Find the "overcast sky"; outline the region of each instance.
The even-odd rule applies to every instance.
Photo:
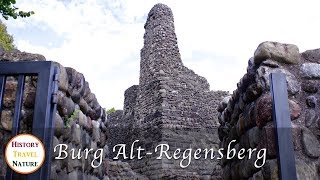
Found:
[[[47,59],[59,62],[66,67],[72,67],[83,74],[90,85],[92,92],[96,94],[100,104],[107,109],[113,107],[121,110],[123,106],[124,91],[130,86],[138,83],[139,76],[140,50],[143,45],[143,27],[148,13],[154,4],[159,2],[167,4],[173,11],[178,42],[182,59],[185,65],[208,80],[212,90],[226,90],[231,92],[236,88],[236,84],[246,71],[247,61],[252,56],[258,44],[266,40],[297,44],[301,52],[310,49],[320,48],[320,2],[315,1],[273,0],[264,1],[254,0],[250,1],[242,0],[227,1],[201,0],[168,0],[164,1],[150,0],[19,0],[17,6],[23,10],[32,10],[36,12],[31,18],[6,21],[2,19],[8,27],[8,32],[14,36],[15,43],[19,50],[43,54]]]

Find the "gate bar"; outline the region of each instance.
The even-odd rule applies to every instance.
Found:
[[[23,75],[19,75],[18,78],[18,82],[16,92],[15,101],[15,105],[13,121],[12,128],[12,137],[18,134],[19,133],[20,125],[21,111],[23,96],[24,88],[24,84],[25,76]],[[7,172],[6,173],[7,179],[13,179],[14,172],[13,171],[11,168],[7,168]]]
[[[279,178],[282,180],[297,180],[295,162],[293,143],[292,137],[290,113],[289,108],[287,88],[286,79],[285,74],[281,73],[270,73],[270,87],[272,98],[273,119],[275,128],[275,132],[277,144],[277,153],[279,172]]]
[[[7,76],[1,75],[0,76],[0,120],[1,118],[1,114],[3,99],[5,91],[6,77]]]
[[[52,62],[49,64],[44,64],[41,68],[46,71],[41,71],[38,75],[37,85],[37,89],[36,91],[37,95],[35,101],[34,111],[34,115],[32,129],[32,134],[36,136],[41,139],[46,151],[45,160],[41,168],[35,172],[31,174],[29,174],[27,180],[41,179],[46,180],[50,180],[50,174],[51,166],[50,168],[52,154],[51,153],[51,145],[53,136],[51,132],[53,127],[49,125],[54,123],[54,116],[51,111],[50,107],[52,107],[51,101],[52,97],[52,87],[54,79],[54,65]]]
[[[55,65],[52,69],[51,67],[51,72],[53,72],[53,79],[51,87],[51,91],[52,95],[51,97],[50,116],[51,121],[46,121],[47,125],[47,129],[46,130],[47,134],[44,141],[48,144],[45,144],[46,148],[46,161],[45,159],[46,164],[43,168],[43,173],[41,177],[41,179],[48,180],[50,179],[52,156],[53,158],[53,138],[54,134],[55,120],[57,104],[57,96],[58,92],[59,82],[60,69],[56,66]]]
[[[12,136],[14,136],[18,134],[20,125],[21,111],[23,96],[24,90],[24,86],[25,76],[23,75],[19,75],[18,78],[18,82],[16,94],[15,105],[14,114],[13,125],[12,132]]]

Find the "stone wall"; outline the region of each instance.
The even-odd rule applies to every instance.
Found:
[[[53,160],[58,156],[57,151],[52,158],[51,179],[78,179],[85,178],[100,179],[107,178],[108,171],[106,171],[106,166],[110,160],[106,159],[108,150],[106,143],[107,137],[105,133],[107,129],[105,125],[106,121],[106,116],[105,112],[98,102],[95,96],[91,91],[89,87],[89,83],[85,81],[85,79],[82,74],[73,69],[68,67],[64,67],[58,63],[55,64],[60,67],[60,76],[57,111],[55,119],[55,127],[54,132],[53,147],[58,144],[68,144],[68,151],[72,148],[79,149],[92,148],[95,150],[102,147],[104,151],[103,157],[104,161],[98,168],[93,168],[90,164],[93,159],[93,154],[89,154],[89,159],[72,160],[70,155],[67,159],[61,160]],[[3,157],[5,145],[11,137],[13,112],[17,82],[15,77],[9,77],[7,80],[1,117],[0,130],[0,138],[2,142],[0,152],[0,179],[6,175],[6,164]],[[34,101],[36,93],[36,77],[27,77],[26,80],[21,122],[20,132],[31,132],[33,113]],[[22,52],[17,50],[9,52],[0,51],[0,60],[5,61],[44,61],[46,58],[41,55]]]
[[[283,44],[275,42],[265,42],[260,44],[254,54],[254,57],[249,60],[248,65],[247,72],[239,82],[237,88],[229,98],[225,98],[220,104],[218,109],[220,122],[219,135],[221,142],[221,147],[226,148],[231,140],[237,140],[231,146],[238,150],[242,148],[248,149],[250,148],[267,149],[267,160],[265,164],[262,168],[254,168],[255,157],[248,161],[248,158],[242,159],[235,158],[231,160],[222,159],[223,175],[223,179],[278,179],[277,159],[277,152],[275,143],[274,126],[272,120],[272,109],[269,80],[269,74],[273,72],[281,72],[285,74],[287,82],[289,99],[290,114],[292,125],[292,132],[296,164],[298,179],[315,179],[319,178],[320,162],[320,144],[319,95],[318,90],[320,85],[319,81],[320,77],[320,49],[306,51],[300,54],[297,46],[288,44]],[[257,157],[256,153],[252,156]]]
[[[177,40],[174,30],[174,22],[172,13],[170,8],[163,4],[157,4],[150,10],[145,26],[144,45],[141,51],[140,76],[139,85],[133,86],[126,90],[124,104],[124,112],[116,115],[110,115],[108,126],[113,133],[110,133],[110,148],[116,143],[111,143],[114,137],[119,142],[126,143],[129,147],[134,140],[139,140],[137,146],[141,145],[148,152],[153,152],[157,144],[168,144],[170,147],[169,154],[172,155],[175,149],[179,148],[183,151],[189,148],[212,148],[217,149],[219,145],[217,130],[219,124],[218,119],[217,107],[222,98],[229,93],[222,91],[210,91],[208,82],[205,78],[196,74],[191,70],[184,66],[180,56]],[[154,152],[152,155],[143,154],[144,158],[140,160],[135,159],[128,161],[134,171],[141,173],[152,179],[167,178],[181,178],[194,179],[205,178],[207,179],[220,177],[220,166],[218,160],[205,160],[201,159],[191,163],[187,168],[182,168],[179,164],[181,160],[169,160],[165,158],[159,160],[155,159],[160,155]],[[111,158],[117,154],[111,152]],[[126,132],[119,131],[121,129]],[[119,137],[123,139],[118,140]]]

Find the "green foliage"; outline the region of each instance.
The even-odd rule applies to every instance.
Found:
[[[111,108],[106,111],[106,113],[107,115],[116,111],[114,107]]]
[[[35,13],[32,11],[24,12],[26,11],[21,11],[17,10],[20,8],[15,7],[14,4],[16,4],[16,0],[0,0],[0,13],[1,13],[3,18],[7,20],[11,17],[15,19],[18,17],[22,17],[23,18],[31,16],[31,15]]]
[[[71,117],[65,117],[65,127],[70,127],[72,122],[74,121],[72,120],[79,118],[79,114],[80,110],[77,109],[73,112],[74,113],[69,116]]]
[[[12,50],[14,49],[13,38],[12,36],[7,33],[7,29],[5,25],[6,24],[3,24],[0,20],[0,44],[4,49],[5,50],[7,51]]]

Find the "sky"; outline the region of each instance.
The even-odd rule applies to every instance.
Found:
[[[9,34],[13,35],[17,48],[22,51],[43,54],[47,60],[57,61],[66,67],[71,67],[84,74],[85,78],[89,83],[91,91],[95,94],[102,107],[123,109],[124,91],[139,82],[140,51],[143,45],[144,23],[151,8],[157,3],[164,3],[172,9],[174,16],[176,32],[183,64],[208,80],[211,90],[223,90],[232,92],[241,78],[245,74],[248,61],[253,55],[255,50],[260,43],[266,41],[274,41],[298,45],[300,52],[310,49],[320,48],[320,14],[318,8],[320,4],[317,0],[305,0],[301,1],[289,0],[270,0],[266,1],[256,0],[228,0],[224,1],[208,0],[76,0],[18,0],[16,6],[25,11],[32,10],[36,13],[27,19],[8,20],[0,19],[7,25]]]

